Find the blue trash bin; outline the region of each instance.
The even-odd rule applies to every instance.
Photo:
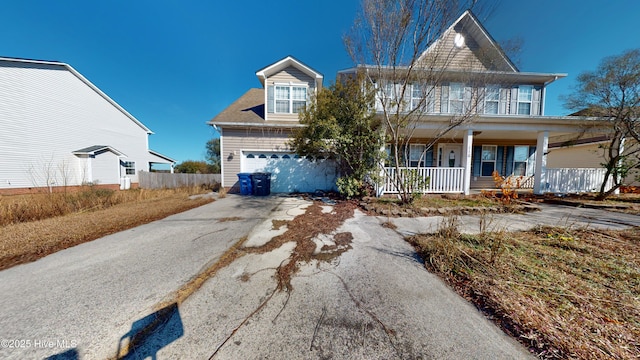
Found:
[[[258,172],[251,175],[253,195],[260,196],[266,196],[270,195],[270,187],[271,173]]]
[[[251,174],[249,173],[238,173],[237,175],[239,179],[240,190],[240,194],[243,195],[252,195],[253,191],[252,189],[252,185]]]

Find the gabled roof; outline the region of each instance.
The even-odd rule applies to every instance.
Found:
[[[144,130],[149,134],[153,134],[153,132],[142,123],[129,113],[117,103],[72,67],[69,64],[57,61],[37,60],[29,59],[5,57],[0,56],[0,62],[4,61],[9,62],[32,64],[39,64],[57,66],[64,68],[69,71],[112,105]]]
[[[492,60],[496,61],[497,70],[518,72],[519,71],[515,65],[502,50],[495,40],[492,37],[471,11],[467,10],[444,32],[440,39],[436,40],[430,47],[423,52],[418,61],[432,51],[438,51],[438,46],[442,40],[446,38],[452,32],[464,33],[472,37],[474,41],[489,52]]]
[[[306,65],[300,61],[290,55],[264,68],[257,71],[256,74],[260,81],[263,86],[265,85],[266,78],[283,70],[290,66],[297,68],[309,76],[315,79],[318,88],[321,88],[322,86],[323,75],[312,68]]]
[[[110,146],[106,145],[95,145],[88,147],[77,150],[72,152],[72,154],[77,155],[94,155],[99,152],[108,151],[112,152],[113,153],[118,156],[126,156],[125,154]]]

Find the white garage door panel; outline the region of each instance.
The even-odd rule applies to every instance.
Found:
[[[317,190],[335,190],[336,173],[334,160],[324,159],[313,161],[298,156],[292,153],[272,152],[259,152],[243,151],[241,166],[242,172],[250,173],[257,172],[269,172],[272,174],[271,179],[271,192],[276,193],[305,192],[313,192]]]

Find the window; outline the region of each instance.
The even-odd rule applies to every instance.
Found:
[[[379,90],[379,93],[376,100],[377,104],[377,110],[382,111],[384,107],[387,111],[392,112],[397,109],[398,101],[398,91],[397,84],[391,83],[384,83]]]
[[[135,175],[136,172],[135,167],[135,162],[131,161],[126,161],[122,162],[122,164],[123,168],[124,166],[126,176],[127,175]]]
[[[495,168],[496,158],[497,146],[493,145],[482,145],[481,162],[481,176],[491,176]]]
[[[301,86],[275,85],[275,113],[298,113],[305,109],[307,96],[307,87]]]
[[[500,86],[495,85],[490,85],[485,88],[484,114],[499,114]]]
[[[518,91],[517,114],[522,115],[531,115],[531,107],[533,92],[533,87],[529,85],[518,86]]]
[[[471,89],[463,84],[461,83],[451,83],[449,87],[449,113],[463,113],[468,110],[471,98]]]
[[[425,155],[423,155],[425,149],[425,145],[417,144],[411,144],[409,148],[409,166],[414,167],[424,167],[425,161]]]
[[[422,112],[433,112],[434,100],[433,102],[434,94],[433,87],[422,84],[412,84],[411,91],[411,97],[410,110],[418,109]]]
[[[526,175],[526,172],[528,156],[529,146],[514,146],[514,160],[513,175],[519,176],[522,175],[522,176]]]

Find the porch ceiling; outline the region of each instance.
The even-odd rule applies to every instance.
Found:
[[[538,132],[548,131],[550,138],[564,136],[578,136],[590,133],[597,133],[599,123],[588,119],[579,119],[567,117],[551,117],[545,116],[535,117],[513,116],[481,116],[461,125],[450,131],[443,137],[444,139],[461,140],[470,129],[474,134],[474,141],[493,140],[516,141],[537,141]],[[451,116],[427,116],[418,123],[413,130],[413,138],[434,138],[451,124]]]
[[[537,139],[538,131],[524,131],[502,130],[474,130],[474,134],[473,138],[474,142],[479,141],[493,140],[514,141],[530,141],[535,142]],[[441,129],[416,129],[413,134],[414,139],[420,138],[429,139],[435,137]],[[455,129],[443,136],[442,139],[445,143],[448,140],[457,141],[461,142],[466,133],[466,129]],[[565,136],[576,133],[564,132],[551,132],[550,130],[549,135],[550,138],[558,136]]]

